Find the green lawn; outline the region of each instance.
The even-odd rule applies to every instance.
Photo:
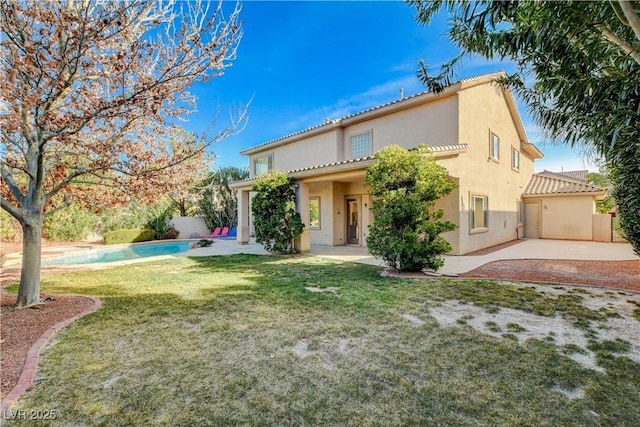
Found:
[[[103,271],[46,276],[43,280],[44,292],[94,295],[104,301],[101,310],[78,321],[58,335],[42,358],[35,385],[12,410],[55,410],[59,416],[51,425],[165,425],[169,426],[306,425],[428,425],[477,426],[640,425],[640,365],[623,355],[629,344],[621,340],[616,347],[599,340],[591,325],[618,315],[614,309],[597,309],[583,303],[588,293],[537,290],[485,281],[407,280],[380,277],[377,267],[304,257],[271,257],[241,255],[229,257],[179,258],[167,261],[135,264]],[[552,337],[517,341],[517,334],[527,327],[511,321],[506,328],[487,321],[488,330],[505,332],[501,335],[490,335],[471,328],[472,315],[450,326],[441,326],[428,310],[450,301],[476,306],[492,313],[513,309],[543,316],[562,318],[585,331],[601,371],[585,368],[567,355],[587,351],[579,345],[559,346]],[[581,390],[581,398],[568,398],[557,390]],[[335,292],[311,293],[304,287],[339,288]],[[20,425],[19,420],[5,425]]]

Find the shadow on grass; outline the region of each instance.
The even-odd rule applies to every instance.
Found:
[[[341,308],[360,311],[388,305],[394,301],[402,284],[412,283],[399,279],[382,278],[379,273],[380,268],[368,265],[330,260],[315,257],[293,256],[235,255],[191,258],[195,265],[189,270],[202,274],[235,276],[247,278],[254,286],[251,291],[262,300],[281,305],[292,305],[296,307]],[[217,292],[214,288],[200,290],[200,295],[206,298],[216,297]],[[330,292],[311,292],[307,288],[318,290],[333,288]]]
[[[468,326],[440,327],[423,308],[440,300],[456,299],[488,307],[532,307],[540,297],[537,292],[486,282],[407,280],[380,277],[378,267],[306,257],[238,255],[185,258],[138,264],[97,272],[82,272],[46,277],[42,285],[47,292],[80,293],[101,297],[104,309],[84,318],[61,334],[57,343],[45,354],[41,380],[19,408],[59,408],[66,424],[157,425],[261,425],[479,425],[638,425],[638,366],[605,353],[600,356],[607,369],[606,375],[585,369],[558,352],[553,345],[535,339],[521,343],[480,334]],[[552,389],[584,389],[584,399],[567,400]],[[424,325],[413,325],[400,315],[414,310],[423,317]],[[304,287],[337,287],[336,293],[311,293]],[[565,298],[566,307],[576,307],[580,298]]]

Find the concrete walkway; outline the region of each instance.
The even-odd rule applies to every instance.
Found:
[[[522,239],[519,243],[484,255],[468,256],[445,256],[445,265],[438,272],[447,275],[457,275],[472,270],[492,261],[516,259],[555,259],[578,260],[636,260],[640,258],[634,254],[631,245],[627,243],[605,243],[585,241],[576,241],[537,239]],[[86,264],[82,267],[95,269],[176,257],[181,257],[244,254],[267,254],[263,247],[252,239],[250,243],[245,245],[238,244],[236,240],[216,240],[211,247],[192,249],[182,253],[100,264]],[[309,255],[344,261],[348,261],[380,266],[385,265],[369,254],[367,248],[356,246],[336,246],[312,245]],[[88,250],[86,245],[60,247],[59,255],[76,253]],[[14,266],[18,267],[20,263],[19,254],[11,254],[4,267]],[[78,266],[49,266],[53,268],[70,268]]]
[[[445,256],[445,265],[438,272],[447,275],[457,275],[472,270],[492,261],[515,259],[555,259],[578,260],[636,260],[640,258],[634,254],[631,245],[627,243],[607,243],[584,241],[575,241],[540,239],[523,239],[519,243],[493,252],[485,255],[467,256],[455,256],[449,255]],[[378,260],[369,255],[366,248],[347,246],[317,246],[313,245],[311,250],[311,254],[327,258],[364,263],[374,265],[383,265]]]

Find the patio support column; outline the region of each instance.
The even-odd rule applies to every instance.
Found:
[[[239,244],[248,244],[250,239],[249,204],[249,190],[238,190],[237,193],[238,223],[237,232],[237,240]]]
[[[296,240],[295,245],[296,249],[300,252],[308,252],[310,249],[310,239],[309,220],[310,216],[309,207],[309,188],[308,184],[302,182],[298,182],[297,195],[297,209],[304,225],[303,232]]]

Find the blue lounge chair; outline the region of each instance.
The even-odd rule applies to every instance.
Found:
[[[219,236],[218,239],[227,240],[229,240],[236,239],[237,235],[237,231],[236,227],[232,227],[231,229],[226,236]]]

